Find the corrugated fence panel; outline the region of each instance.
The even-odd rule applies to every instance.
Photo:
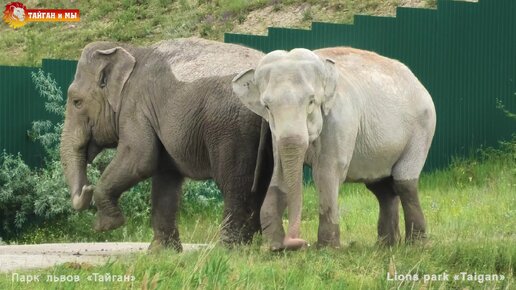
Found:
[[[30,142],[27,132],[30,128],[33,120],[44,118],[43,102],[41,98],[34,98],[37,94],[31,79],[31,73],[38,68],[26,67],[12,67],[0,66],[0,121],[0,148],[5,150],[9,153],[17,154],[19,152],[32,165],[34,165],[33,161],[41,159],[43,154],[41,148]]]
[[[355,16],[353,25],[322,23],[312,23],[312,30],[286,29],[269,28],[269,36],[254,37],[249,35],[225,34],[225,41],[249,46],[267,52],[277,49],[291,49],[297,47],[313,49],[336,46],[349,46],[374,51],[385,56],[400,60],[409,67],[433,96],[438,118],[437,130],[425,169],[441,168],[448,165],[454,156],[463,157],[472,154],[479,148],[487,146],[496,146],[500,140],[509,139],[516,133],[516,122],[508,118],[497,106],[498,99],[511,111],[516,113],[516,0],[481,0],[477,3],[441,0],[437,10],[431,9],[397,8],[397,18],[364,16],[360,15]]]
[[[31,77],[31,73],[36,71],[40,68],[30,67],[20,67],[0,66],[0,149],[12,154],[21,153],[26,163],[32,166],[41,166],[44,156],[43,150],[38,144],[31,141],[27,133],[32,127],[32,122],[38,120],[44,120],[61,121],[59,118],[45,111],[44,106],[44,101],[37,91]],[[66,97],[66,91],[73,78],[77,61],[51,60],[43,60],[42,70],[51,74],[63,91],[63,96]]]
[[[67,60],[63,60],[43,59],[42,64],[42,69],[46,72],[51,73],[54,78],[63,91],[65,97],[66,96],[66,92],[74,77],[77,65],[77,61]]]

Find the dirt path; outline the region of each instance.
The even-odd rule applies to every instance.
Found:
[[[0,272],[10,272],[16,270],[24,269],[45,268],[68,262],[97,264],[101,264],[107,261],[111,257],[132,253],[143,252],[147,251],[149,243],[70,243],[68,244],[51,244],[29,245],[20,245],[0,246]],[[190,251],[199,249],[206,246],[198,244],[183,244],[184,251]]]

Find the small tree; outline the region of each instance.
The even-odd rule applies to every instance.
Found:
[[[31,75],[36,88],[40,94],[45,100],[45,109],[46,111],[56,115],[62,119],[64,118],[65,114],[64,100],[62,91],[50,74],[45,75],[41,69],[36,72],[32,72]],[[38,142],[42,145],[50,160],[59,160],[59,145],[60,137],[63,127],[63,122],[54,123],[48,120],[40,120],[38,121],[34,121],[32,128],[29,132],[29,136],[34,140]]]

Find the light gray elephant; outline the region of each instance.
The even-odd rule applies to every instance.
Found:
[[[398,206],[400,198],[404,212],[407,240],[425,239],[425,222],[418,196],[418,180],[429,150],[435,130],[436,118],[433,102],[428,92],[408,68],[400,62],[366,51],[342,47],[315,50],[295,49],[291,51],[274,51],[263,57],[257,67],[242,73],[233,79],[233,90],[246,106],[269,122],[273,137],[274,169],[272,180],[261,210],[261,224],[264,235],[269,239],[272,250],[301,248],[307,244],[300,237],[302,198],[302,175],[304,163],[312,167],[313,178],[319,193],[319,213],[318,246],[340,247],[338,197],[339,185],[344,182],[362,182],[376,195],[380,206],[378,229],[379,242],[394,245],[399,239],[399,227]],[[281,215],[288,206],[288,231],[286,237],[283,229]]]
[[[61,160],[70,190],[73,207],[78,211],[89,207],[93,196],[97,210],[94,228],[101,232],[117,228],[125,222],[117,201],[122,193],[144,179],[152,178],[152,223],[155,236],[150,248],[171,247],[182,250],[176,222],[181,186],[185,178],[200,179],[213,178],[223,193],[225,223],[221,238],[228,243],[248,242],[260,228],[259,212],[272,174],[272,151],[271,145],[260,147],[262,118],[247,109],[232,93],[231,82],[237,71],[254,66],[263,54],[248,48],[198,39],[166,41],[150,47],[137,47],[125,44],[106,42],[94,42],[85,47],[79,60],[74,82],[69,86],[65,120],[61,143]],[[87,181],[86,166],[102,149],[116,147],[117,152],[95,186]],[[255,174],[256,167],[261,169]]]

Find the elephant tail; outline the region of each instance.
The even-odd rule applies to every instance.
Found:
[[[256,164],[252,189],[251,191],[255,193],[259,190],[258,186],[259,187],[261,183],[265,182],[268,188],[268,185],[272,176],[273,166],[272,138],[268,122],[262,119],[260,133],[260,138],[259,142],[257,159]]]

